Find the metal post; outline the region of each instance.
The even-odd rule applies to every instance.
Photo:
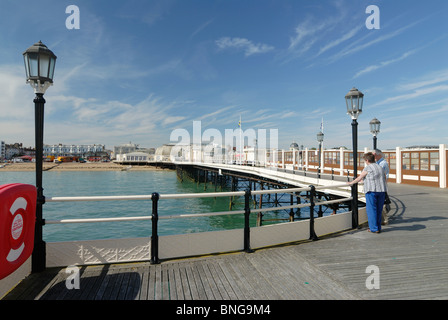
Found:
[[[357,145],[358,144],[357,139],[357,128],[358,124],[356,119],[353,119],[352,124],[352,128],[353,150],[353,157],[354,175],[354,179],[356,179],[357,175],[357,162],[358,158]],[[352,195],[353,201],[352,199],[353,204],[352,209],[352,228],[354,229],[358,227],[358,184],[354,184],[352,187]]]
[[[41,272],[45,270],[46,266],[46,245],[43,239],[43,225],[45,224],[42,212],[42,207],[45,202],[45,197],[43,196],[42,175],[43,167],[42,169],[43,153],[43,142],[44,120],[44,108],[45,100],[42,93],[36,93],[36,96],[34,100],[35,106],[35,138],[36,160],[36,183],[37,193],[36,216],[34,246],[32,257],[32,272]]]
[[[314,227],[314,209],[315,205],[314,201],[315,195],[315,187],[316,186],[310,185],[311,190],[310,191],[310,235],[309,240],[313,240],[314,241],[318,240],[318,238],[315,232]]]
[[[249,223],[250,211],[250,203],[251,191],[250,189],[246,189],[245,194],[245,209],[244,207],[245,214],[244,235],[244,251],[247,253],[252,253],[253,251],[250,247],[250,227]]]
[[[377,137],[375,136],[373,136],[373,149],[375,150],[377,147]]]
[[[294,220],[294,210],[292,207],[290,210],[289,217],[290,215],[289,220],[291,222],[295,221]],[[294,205],[294,197],[292,193],[290,196],[290,204],[291,206]]]
[[[319,156],[318,161],[318,177],[320,180],[321,176],[321,164],[322,166],[321,159],[322,148],[322,144],[323,143],[319,142],[319,147],[318,158]]]
[[[158,251],[158,206],[159,194],[155,192],[153,192],[151,197],[152,203],[152,225],[151,246],[151,256],[150,263],[153,264],[159,264]]]

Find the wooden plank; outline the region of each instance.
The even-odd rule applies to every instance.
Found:
[[[240,285],[239,284],[240,280],[239,279],[234,273],[233,269],[229,268],[229,265],[224,258],[216,261],[217,264],[222,271],[233,292],[235,296],[235,300],[242,300],[246,299],[246,296],[241,289]],[[245,289],[244,287],[243,285],[243,289]],[[230,296],[230,291],[229,294]]]
[[[123,275],[123,277],[119,287],[118,287],[116,299],[119,300],[124,300],[126,296],[126,294],[130,281],[131,273],[126,270],[126,272],[122,273]]]
[[[256,259],[260,256],[257,255],[257,258],[251,259],[251,254],[244,255],[240,255],[237,264],[236,262],[233,266],[238,273],[244,280],[245,283],[250,285],[253,289],[250,295],[250,299],[260,299],[264,300],[275,299],[281,299],[281,295],[279,295],[273,287],[265,280],[263,276],[260,272],[258,268],[261,265],[265,263],[264,259]]]
[[[197,266],[197,270],[202,282],[205,291],[206,299],[207,300],[215,300],[215,294],[219,296],[219,293],[213,278],[211,275],[207,265],[205,261],[203,259]]]
[[[115,272],[114,269],[108,269],[107,273],[97,292],[95,296],[95,300],[102,300],[105,295],[107,287],[108,287],[110,281],[111,281],[113,273]]]
[[[155,300],[155,296],[156,280],[156,271],[155,266],[154,268],[150,268],[149,279],[148,290],[147,295],[147,299],[150,300]]]
[[[233,289],[229,282],[227,280],[224,273],[218,264],[213,260],[208,260],[207,263],[210,270],[210,272],[213,276],[217,286],[219,294],[223,300],[235,300],[238,298],[237,297],[233,291]]]
[[[170,282],[167,265],[166,264],[162,264],[161,267],[161,282],[162,296],[161,300],[170,300],[170,293],[169,282]]]
[[[243,299],[252,300],[256,299],[257,293],[255,293],[255,288],[251,286],[250,282],[246,281],[246,279],[240,270],[239,267],[240,264],[245,263],[244,259],[236,259],[233,257],[229,257],[220,261],[223,270],[225,267],[227,278],[232,282],[232,286],[234,289],[237,288],[239,293],[241,293],[241,298],[239,295],[237,299]]]
[[[143,267],[141,271],[141,285],[139,289],[139,300],[148,300],[149,280],[149,275],[150,273],[149,268],[145,267]]]
[[[93,275],[91,276],[94,280],[94,282],[92,285],[91,290],[84,292],[80,297],[81,300],[93,300],[95,297],[101,285],[101,284],[104,280],[108,270],[109,266],[105,265],[107,266],[102,266],[98,268],[97,269],[99,273],[100,274],[95,277]]]
[[[193,300],[198,300],[200,299],[200,295],[194,276],[191,263],[189,260],[185,265],[185,271],[187,276],[186,279],[188,281],[188,285],[190,289],[191,295]]]
[[[18,287],[20,295],[14,296],[15,289],[12,293],[11,298],[14,300],[37,300],[41,299],[54,284],[58,280],[58,276],[59,272],[55,271],[56,269],[48,270],[40,274],[32,274],[21,283],[20,283]],[[22,291],[22,287],[26,289]],[[5,299],[9,299],[8,295]]]
[[[111,278],[109,284],[110,285],[108,291],[107,289],[103,298],[105,300],[116,300],[118,296],[122,281],[125,275],[126,269],[115,268],[114,273],[111,274]]]
[[[137,272],[133,271],[130,275],[130,278],[124,299],[125,300],[137,300],[139,296],[139,289],[141,286],[141,276],[142,275]]]
[[[222,297],[218,289],[217,284],[215,280],[215,277],[213,277],[209,268],[209,266],[206,261],[202,261],[202,272],[204,281],[208,283],[208,288],[210,289],[206,291],[208,301],[209,300],[214,300],[214,299],[218,300],[222,300]]]
[[[65,282],[67,278],[67,274],[65,272],[65,268],[61,269],[51,287],[47,292],[47,293],[43,299],[52,300],[63,300],[67,295],[67,294],[71,291],[67,289],[66,284]]]
[[[94,289],[95,281],[100,278],[101,272],[101,268],[96,267],[92,268],[84,267],[79,270],[80,280],[79,278],[80,284],[79,282],[80,289],[71,289],[69,294],[68,294],[66,299],[71,300],[77,300],[81,299],[81,296],[88,296],[89,292]]]
[[[160,264],[158,264],[154,266],[155,270],[154,292],[154,299],[157,300],[161,300],[162,298],[162,269]]]
[[[202,261],[198,261],[198,263],[193,263],[191,264],[193,276],[194,276],[194,280],[198,289],[199,297],[200,300],[207,300],[208,296],[207,292],[210,292],[210,288],[208,284],[203,276],[203,268],[201,267],[202,263]]]
[[[170,296],[170,300],[178,300],[177,290],[176,283],[175,271],[172,265],[170,265],[169,269],[168,267],[169,286]]]
[[[259,263],[258,268],[265,281],[267,281],[275,290],[278,294],[280,298],[278,299],[302,299],[306,297],[302,296],[297,296],[296,292],[298,287],[297,282],[292,276],[284,267],[284,261],[276,255],[273,257],[270,250],[269,253],[265,252],[260,252],[261,260],[264,260],[263,263]],[[259,259],[259,257],[254,257],[252,256],[248,259]]]
[[[174,265],[172,270],[173,270],[175,280],[176,296],[177,300],[183,300],[185,299],[183,287],[182,283],[181,274],[178,265]]]
[[[61,273],[64,271],[60,270],[59,271],[54,277],[48,284],[42,292],[42,295],[40,295],[39,299],[43,299],[43,300],[47,299],[52,300],[56,300],[58,296],[61,292],[60,290],[60,286],[56,286],[62,281],[62,277]],[[33,281],[38,281],[37,276],[37,274]]]
[[[179,263],[179,270],[181,278],[183,291],[185,300],[193,300],[193,296],[191,291],[190,286],[188,279],[187,272],[185,268],[185,265]]]

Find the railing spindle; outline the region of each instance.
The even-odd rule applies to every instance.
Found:
[[[151,256],[150,263],[153,264],[159,264],[158,251],[158,206],[159,194],[156,192],[154,192],[151,197],[152,201],[152,225],[151,246]]]

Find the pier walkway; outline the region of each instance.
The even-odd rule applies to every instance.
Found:
[[[257,250],[252,253],[241,252],[221,255],[165,261],[160,264],[139,263],[81,267],[80,289],[67,290],[66,280],[69,275],[64,268],[49,269],[43,273],[30,275],[3,299],[59,299],[108,300],[112,299],[177,300],[232,300],[343,299],[448,299],[448,190],[429,187],[389,184],[389,193],[392,201],[389,224],[384,226],[381,234],[372,234],[361,228],[322,238],[317,241],[311,241]],[[379,289],[367,289],[365,280],[378,274]],[[374,273],[370,273],[368,266],[374,266]]]

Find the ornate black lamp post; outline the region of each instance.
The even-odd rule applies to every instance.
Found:
[[[357,176],[357,162],[358,158],[357,145],[357,130],[358,124],[357,120],[358,116],[362,113],[363,100],[364,94],[357,89],[353,87],[345,97],[347,109],[347,114],[349,114],[352,120],[352,132],[353,152],[353,156],[354,178],[358,177]],[[358,227],[358,188],[356,183],[352,187],[352,192],[353,204],[352,213],[353,211],[352,225],[353,229]]]
[[[370,132],[372,133],[373,137],[373,149],[375,150],[377,147],[377,136],[380,131],[380,127],[381,123],[378,119],[374,118],[369,122],[370,128]]]
[[[319,151],[318,158],[319,156],[318,163],[318,176],[320,179],[321,167],[322,163],[321,159],[322,155],[322,143],[324,139],[324,134],[321,132],[320,131],[317,135],[317,140],[319,143]]]
[[[44,222],[42,215],[42,206],[45,202],[45,197],[43,196],[42,179],[43,145],[44,113],[44,108],[45,100],[43,96],[48,87],[53,84],[53,80],[56,57],[53,52],[46,47],[41,41],[28,48],[23,54],[26,73],[26,80],[33,88],[36,95],[34,100],[35,106],[35,138],[36,160],[36,181],[37,195],[36,218],[34,248],[32,258],[32,272],[39,272],[45,270],[46,264],[46,255],[45,244],[43,237],[42,229]]]

